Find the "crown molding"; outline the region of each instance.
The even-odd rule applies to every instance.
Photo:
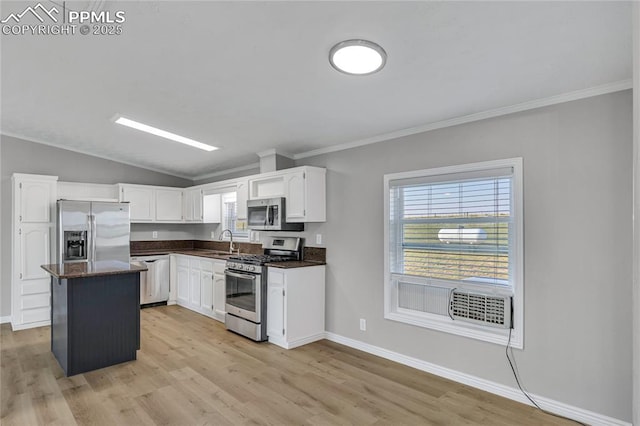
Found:
[[[549,97],[521,103],[449,119],[386,133],[367,138],[313,150],[293,155],[292,159],[296,160],[340,151],[372,144],[439,129],[510,114],[582,99],[629,89],[633,87],[632,79],[628,79],[599,86],[583,89]]]

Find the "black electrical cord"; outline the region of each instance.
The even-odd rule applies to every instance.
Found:
[[[510,328],[509,331],[508,341],[505,350],[505,354],[510,366],[519,389],[528,400],[538,409],[546,414],[551,415],[555,417],[565,419],[574,422],[583,426],[589,426],[584,423],[546,410],[540,407],[538,403],[527,393],[521,384],[515,363],[515,358],[509,350],[512,349],[510,345],[512,334],[512,328]]]

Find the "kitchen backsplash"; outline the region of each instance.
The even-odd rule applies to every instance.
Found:
[[[131,253],[156,250],[162,251],[202,249],[226,251],[229,249],[229,241],[183,240],[149,240],[145,241],[130,241],[130,249]],[[326,249],[319,247],[304,247],[303,256],[303,260],[313,261],[326,262]],[[238,243],[234,242],[235,246],[240,248],[240,252],[246,254],[263,254],[262,244],[240,242]]]

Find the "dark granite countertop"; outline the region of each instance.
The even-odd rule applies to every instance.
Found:
[[[276,268],[287,269],[305,267],[324,265],[326,265],[326,262],[314,261],[306,261],[293,261],[279,262],[267,263],[266,266]]]
[[[159,255],[178,254],[211,258],[222,260],[227,260],[231,255],[227,252],[217,250],[201,249],[176,249],[170,250],[153,249],[149,250],[137,250],[130,253],[131,257],[137,257]]]
[[[82,278],[86,277],[134,273],[146,271],[146,267],[125,262],[115,261],[97,261],[95,262],[67,263],[68,264],[51,264],[41,265],[41,267],[56,278],[65,279]]]
[[[130,256],[135,257],[177,254],[223,260],[227,260],[231,256],[228,252],[228,241],[173,240],[159,241],[132,241],[130,248]],[[266,266],[281,268],[295,268],[322,265],[326,265],[326,248],[304,247],[303,261],[282,262],[272,263]],[[262,254],[263,252],[261,244],[238,242],[236,246],[240,248],[241,254]]]

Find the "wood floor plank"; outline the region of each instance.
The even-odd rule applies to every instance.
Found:
[[[124,425],[216,425],[357,425],[503,425],[570,425],[575,423],[547,415],[534,408],[490,394],[332,342],[321,341],[288,351],[268,343],[257,343],[227,331],[223,324],[175,305],[141,310],[141,346],[137,360],[66,378],[50,350],[50,327],[13,332],[8,324],[0,325],[0,422],[3,426],[44,425]]]

